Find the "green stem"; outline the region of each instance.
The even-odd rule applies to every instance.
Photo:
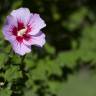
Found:
[[[25,54],[24,56],[20,56],[21,58],[20,68],[22,71],[23,74],[25,66],[24,60],[26,56]]]
[[[26,56],[25,54],[24,56],[20,56],[21,58],[21,65],[24,64],[24,60]]]

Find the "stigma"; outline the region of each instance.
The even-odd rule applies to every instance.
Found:
[[[22,29],[17,32],[18,34],[16,35],[21,36],[22,36],[26,33],[27,29],[28,28],[24,28]]]

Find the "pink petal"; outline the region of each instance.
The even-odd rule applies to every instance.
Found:
[[[30,12],[28,8],[20,8],[16,10],[13,10],[11,13],[11,15],[17,19],[18,20],[19,20],[25,24],[23,25],[27,25],[28,22],[30,17]]]
[[[16,53],[23,56],[24,55],[27,53],[30,53],[31,51],[31,46],[27,46],[23,43],[20,44],[20,43],[16,41],[12,43],[13,49],[15,52]]]
[[[12,34],[9,30],[11,29],[11,26],[7,25],[4,25],[3,29],[2,29],[5,39],[10,41],[11,42],[12,42],[17,38],[13,35]]]
[[[32,35],[31,38],[29,40],[25,40],[25,38],[23,41],[25,45],[30,46],[32,45]]]
[[[15,39],[15,36],[13,36],[11,30],[12,32],[12,27],[17,26],[17,22],[15,18],[13,16],[9,15],[8,17],[7,15],[7,18],[5,22],[5,25],[4,25],[2,30],[5,37],[5,39],[10,41],[12,38],[12,41],[14,37]]]
[[[11,15],[7,16],[7,18],[5,24],[6,25],[13,26],[17,27],[17,19],[12,16],[13,15]]]
[[[32,29],[30,33],[28,34],[33,35],[35,35],[39,33],[40,32],[40,28],[41,29],[46,26],[46,25],[43,19],[40,19],[42,18],[38,15],[40,14],[34,14],[30,16],[30,19],[28,24]]]
[[[31,44],[34,45],[42,47],[45,43],[45,34],[41,32],[37,35],[36,36],[32,36],[32,40]]]

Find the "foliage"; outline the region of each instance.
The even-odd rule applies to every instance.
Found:
[[[95,96],[96,94],[95,90],[96,88],[96,82],[95,84],[96,78],[95,74],[96,70],[96,45],[95,47],[96,41],[96,8],[94,4],[94,1],[90,0],[72,0],[74,1],[68,0],[38,0],[40,1],[34,0],[1,0],[0,3],[0,57],[0,96],[74,96],[78,95],[79,96]],[[27,54],[25,57],[23,63],[22,61],[22,57],[19,56],[12,51],[11,46],[4,38],[2,34],[2,26],[6,17],[7,14],[12,10],[22,6],[24,7],[28,7],[32,12],[36,12],[40,13],[42,18],[46,21],[47,25],[48,26],[44,29],[43,29],[46,35],[46,39],[47,43],[45,45],[43,49],[32,46],[32,53]]]

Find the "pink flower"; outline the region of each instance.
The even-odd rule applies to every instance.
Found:
[[[10,42],[13,48],[13,49],[15,52],[16,53],[20,55],[23,55],[27,53],[31,52],[31,45],[36,45],[42,47],[45,43],[45,35],[46,34],[42,33],[41,29],[46,26],[45,22],[43,21],[39,15],[40,14],[36,14],[30,13],[29,9],[25,8],[20,8],[16,10],[13,10],[9,16],[8,15],[5,23],[5,24],[3,28],[3,33],[7,41],[8,40]]]

